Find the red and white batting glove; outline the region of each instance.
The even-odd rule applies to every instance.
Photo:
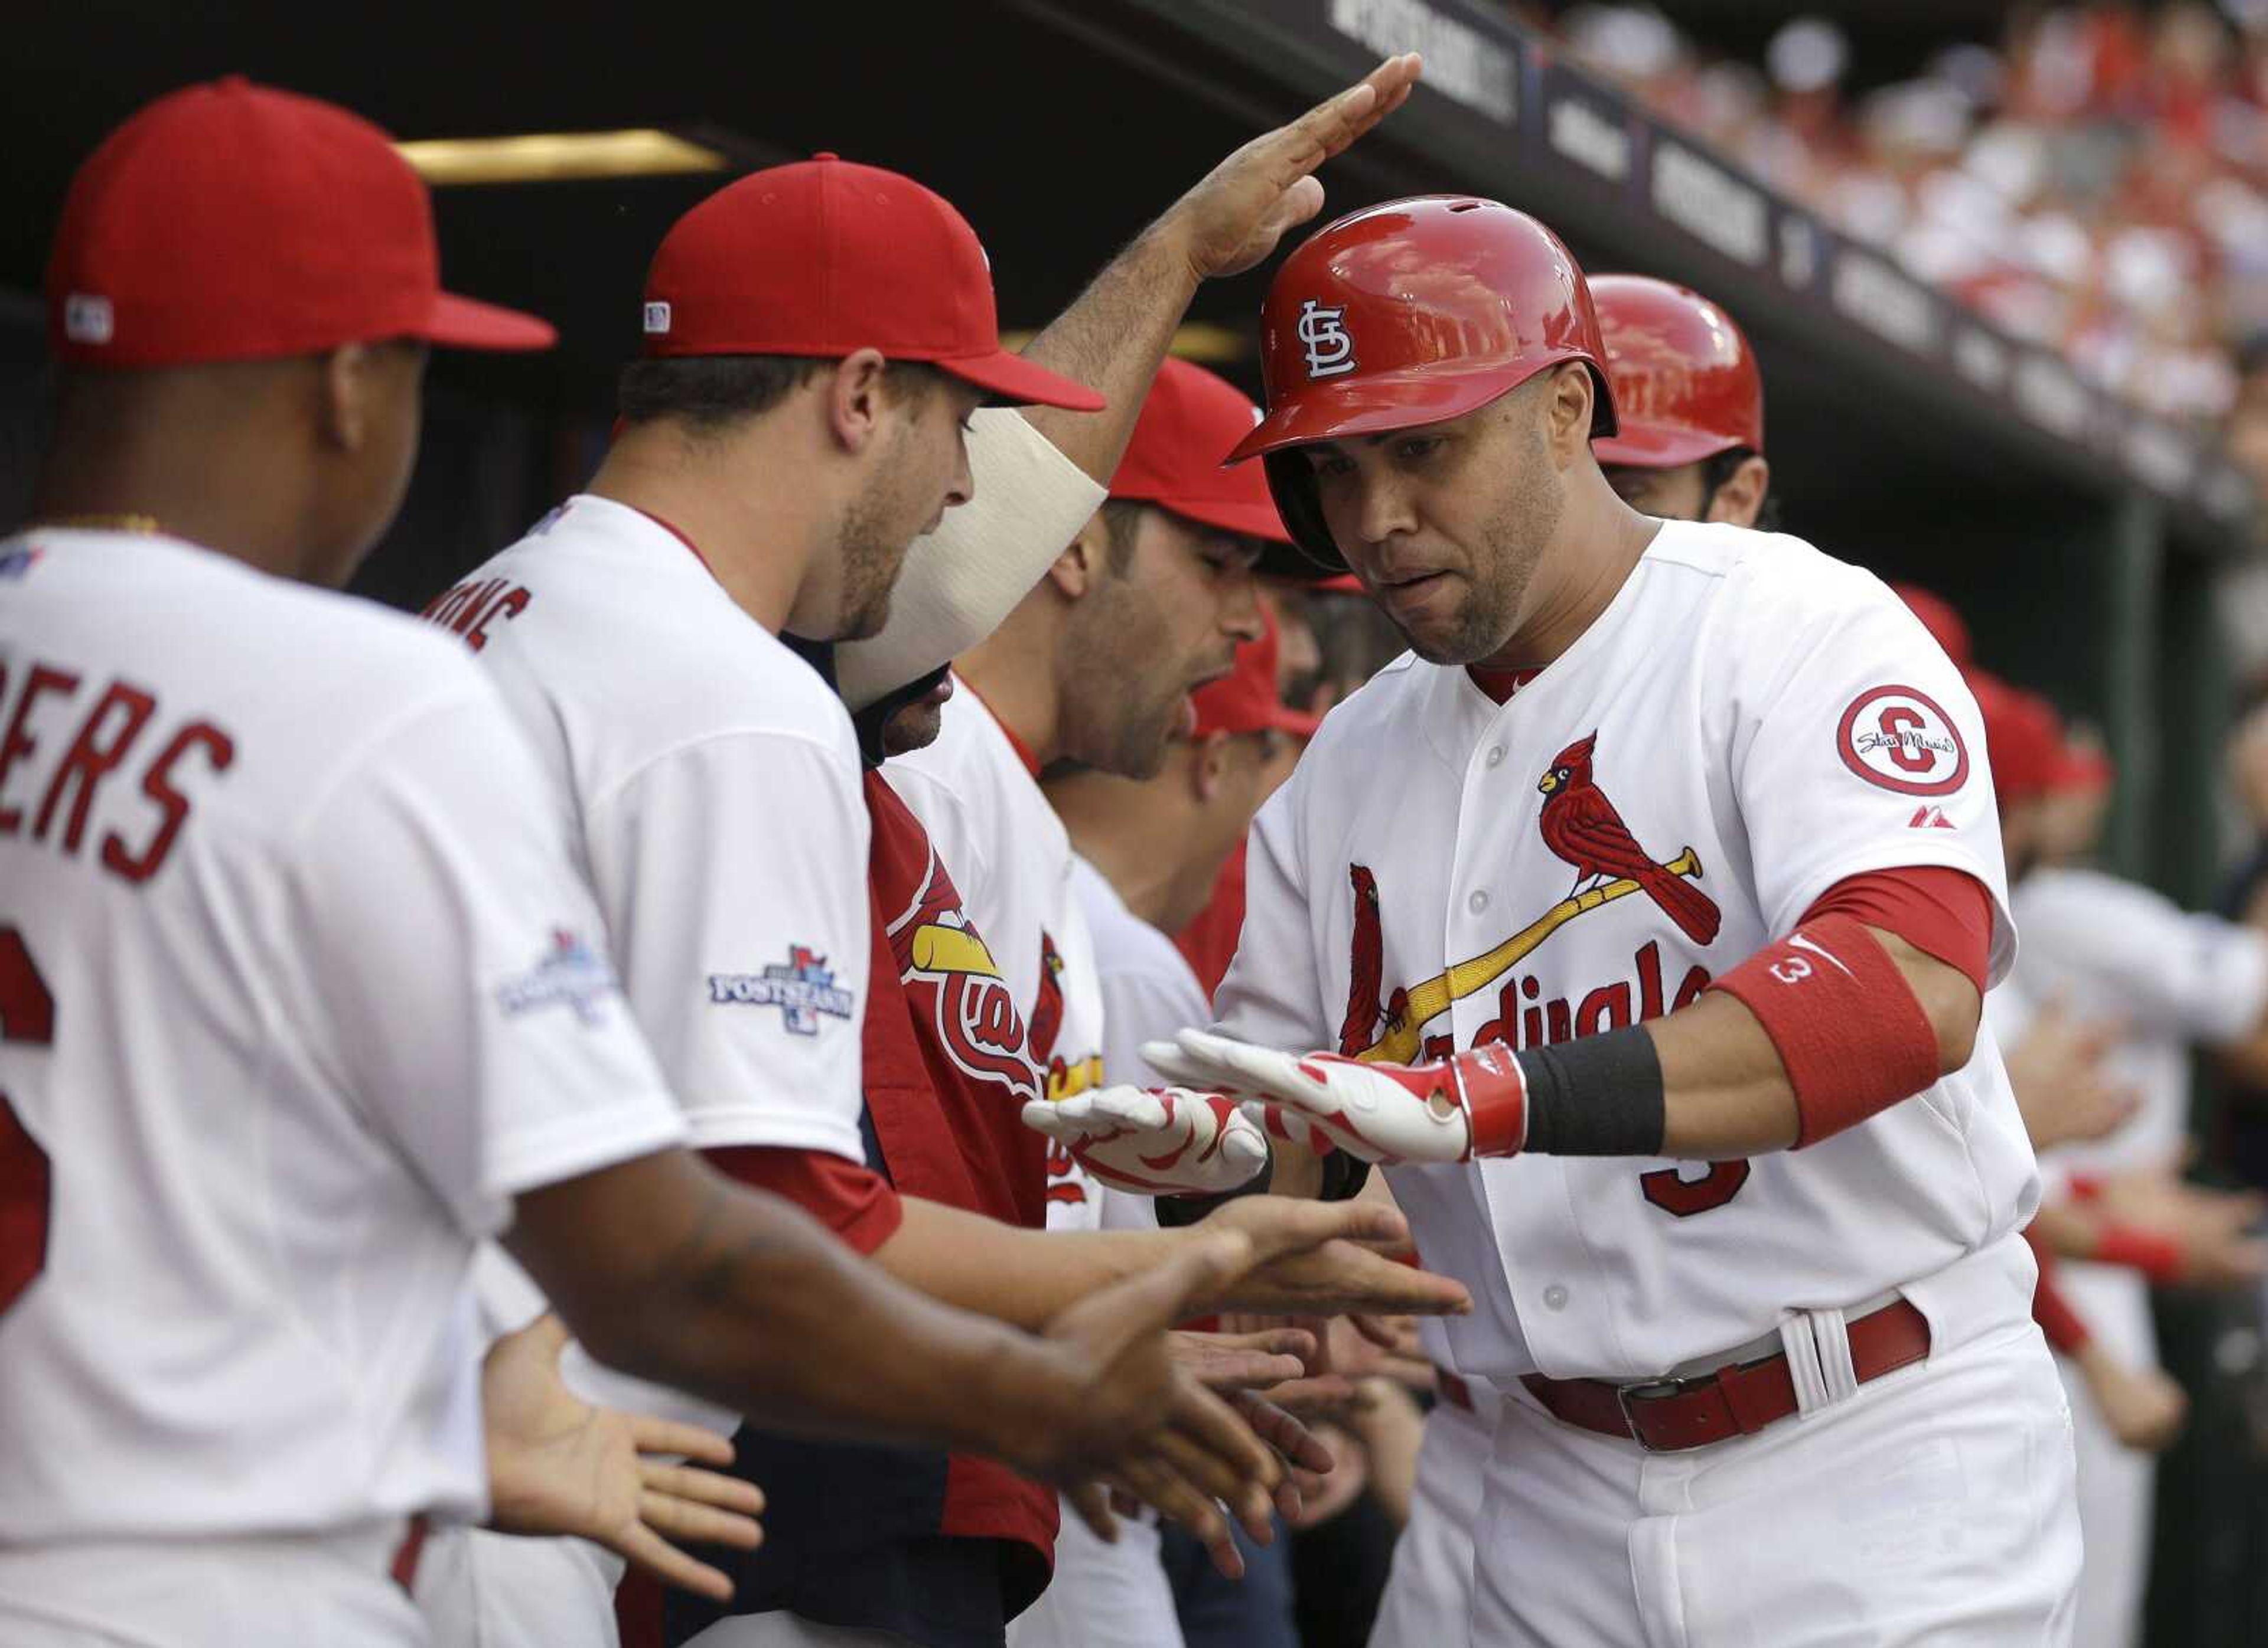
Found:
[[[1368,1063],[1329,1053],[1293,1056],[1187,1028],[1171,1043],[1147,1043],[1142,1054],[1156,1069],[1179,1081],[1229,1093],[1261,1112],[1269,1132],[1304,1144],[1306,1132],[1365,1160],[1382,1165],[1454,1163],[1517,1153],[1527,1141],[1527,1082],[1511,1049],[1488,1045],[1424,1064]]]
[[[1265,1166],[1270,1152],[1258,1126],[1226,1097],[1178,1088],[1150,1089],[1116,1085],[1086,1091],[1060,1100],[1027,1102],[1020,1114],[1027,1125],[1064,1145],[1093,1178],[1114,1188],[1142,1195],[1217,1193],[1241,1188]]]

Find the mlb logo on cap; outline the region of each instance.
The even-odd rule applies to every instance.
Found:
[[[667,335],[671,327],[671,305],[665,301],[650,301],[644,305],[643,329],[646,335]]]
[[[74,293],[67,297],[64,307],[63,327],[65,336],[72,342],[93,345],[106,344],[113,339],[114,328],[114,313],[109,299],[101,297]]]

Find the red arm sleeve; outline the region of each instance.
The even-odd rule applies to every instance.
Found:
[[[1910,866],[1851,876],[1830,887],[1805,913],[1797,925],[1832,914],[1844,915],[1896,936],[1969,977],[1982,995],[1985,989],[1993,922],[1992,900],[1984,886],[1966,872],[1937,866]]]
[[[904,1214],[896,1190],[887,1181],[866,1166],[826,1151],[767,1146],[733,1146],[704,1151],[707,1159],[727,1177],[790,1200],[825,1225],[861,1255],[870,1254],[899,1229]]]

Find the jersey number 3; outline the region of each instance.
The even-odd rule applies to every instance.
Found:
[[[23,1127],[4,1093],[0,1093],[0,1313],[5,1313],[39,1275],[45,1263],[50,1198],[48,1156]],[[0,1041],[44,1047],[53,1041],[55,1001],[16,928],[0,928]]]

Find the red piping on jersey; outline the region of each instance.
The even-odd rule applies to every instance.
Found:
[[[1498,705],[1507,703],[1517,692],[1529,684],[1543,673],[1541,667],[1491,669],[1475,665],[1467,666],[1468,676],[1479,689]]]
[[[638,513],[674,537],[715,579],[717,576],[712,566],[690,538],[673,523],[653,512],[634,505],[627,505]]]
[[[1033,751],[975,685],[956,674],[955,679],[969,690],[985,708],[1000,728],[1020,761],[1033,778],[1038,780],[1042,766]]]

